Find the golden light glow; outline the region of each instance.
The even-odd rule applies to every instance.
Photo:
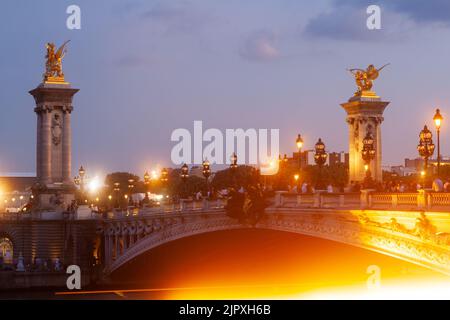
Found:
[[[426,173],[423,169],[421,172],[421,176],[423,177],[427,174]]]
[[[152,170],[151,175],[151,179],[156,180],[158,180],[160,175],[160,173],[156,170]]]
[[[295,180],[298,181],[300,177],[299,174],[295,174],[294,177]]]
[[[367,171],[369,170],[369,165],[365,164],[364,166],[364,170]]]
[[[297,138],[296,143],[298,150],[301,150],[303,146],[304,142],[300,134],[299,134]]]
[[[91,193],[97,193],[99,190],[101,186],[101,182],[99,177],[97,176],[95,177],[89,181],[88,188]]]
[[[273,175],[277,174],[279,169],[279,161],[277,160],[272,159],[268,159],[267,162],[261,164],[260,167],[260,172],[262,176],[267,175],[265,176]]]
[[[440,109],[436,109],[436,112],[433,118],[435,125],[438,131],[440,129],[442,122],[443,118],[441,114],[440,113]]]
[[[112,195],[109,195],[108,198],[110,200],[112,200]]]
[[[441,120],[439,119],[435,119],[435,124],[437,128],[440,128],[441,126]]]

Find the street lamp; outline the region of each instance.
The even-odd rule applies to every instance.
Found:
[[[115,182],[114,185],[114,191],[116,195],[116,208],[119,208],[120,206],[119,198],[120,192],[120,184],[119,182]]]
[[[237,161],[238,163],[238,158],[235,152],[234,152],[231,157],[231,161],[230,168],[232,169],[236,169],[238,166]]]
[[[133,197],[132,197],[134,186],[135,188],[134,182],[135,184],[135,180],[131,178],[129,179],[128,180],[129,197],[128,200],[129,198],[129,203],[132,203],[133,201]]]
[[[85,180],[84,180],[86,172],[82,165],[78,171],[79,175],[75,177],[74,176],[74,180],[75,184],[80,186],[80,190],[83,192],[84,190]]]
[[[74,177],[74,181],[75,185],[80,186],[80,190],[81,198],[84,198],[85,180],[86,171],[85,170],[83,167],[84,166],[80,166],[78,173],[78,176]]]
[[[143,200],[145,204],[148,204],[149,202],[149,198],[150,186],[149,188],[151,181],[151,177],[147,170],[144,175],[144,183],[146,191],[145,194],[144,200]]]
[[[144,184],[148,186],[150,183],[151,177],[149,173],[148,172],[147,170],[144,175]]]
[[[233,180],[233,186],[237,185],[236,184],[236,173],[238,166],[237,161],[238,163],[238,158],[235,152],[234,151],[230,158],[230,167]]]
[[[300,193],[299,180],[300,176],[299,174],[295,174],[294,176],[295,184],[297,188],[297,193]]]
[[[322,141],[320,137],[318,141],[315,145],[315,152],[314,159],[319,168],[319,175],[316,186],[316,189],[320,189],[323,190],[324,188],[322,178],[322,168],[325,163],[326,163],[328,155],[327,154],[325,150],[325,145]]]
[[[166,183],[168,181],[168,177],[169,173],[167,169],[165,168],[163,168],[161,172],[160,180],[162,183]]]
[[[298,134],[298,136],[296,140],[296,145],[298,150],[299,164],[299,170],[301,170],[302,164],[302,150],[304,143],[304,142],[300,134]]]
[[[440,109],[436,109],[436,112],[433,118],[435,125],[437,133],[437,174],[439,178],[440,172],[441,157],[440,148],[440,129],[442,122],[443,118],[441,114],[440,113]]]
[[[363,138],[362,159],[364,160],[365,164],[364,168],[365,168],[366,175],[364,180],[364,184],[366,188],[370,188],[372,186],[373,182],[370,169],[370,165],[371,161],[375,158],[375,154],[376,152],[374,146],[374,140],[370,132],[367,132],[367,133],[364,139]]]
[[[202,171],[204,178],[205,176],[206,188],[206,192],[208,193],[209,191],[208,180],[211,174],[210,164],[208,160],[207,159],[203,161],[202,165],[203,169]]]
[[[183,164],[183,166],[181,168],[181,172],[180,176],[183,183],[184,193],[186,193],[186,184],[189,177],[189,168],[187,164]]]
[[[419,138],[419,143],[417,147],[419,154],[424,160],[424,169],[423,167],[424,176],[427,176],[428,163],[428,159],[433,155],[435,147],[432,140],[432,134],[430,130],[428,129],[426,125],[425,125],[423,130],[420,133]]]
[[[189,169],[187,165],[188,164],[184,164],[181,168],[181,180],[182,178],[183,182],[186,182],[189,177]]]

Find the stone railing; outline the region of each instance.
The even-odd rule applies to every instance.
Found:
[[[321,192],[296,194],[298,193],[291,193],[283,191],[278,191],[275,196],[274,207],[289,207],[296,208],[294,207],[317,208],[332,208],[336,207],[345,208],[360,207],[360,193],[329,193]]]
[[[134,207],[130,207],[126,210],[114,210],[107,214],[107,218],[111,219],[124,218],[132,216],[143,216],[159,214],[181,212],[185,213],[211,210],[215,210],[223,209],[226,204],[226,199],[209,200],[203,199],[204,200],[199,200],[182,199],[178,203],[170,204],[163,204],[157,207],[146,207],[142,208]]]
[[[300,194],[281,191],[276,192],[274,207],[281,207],[304,208],[330,208],[385,209],[394,209],[415,210],[419,209],[434,210],[450,210],[450,193],[437,193],[426,190],[420,190],[416,193],[385,193],[375,192],[371,190],[363,190],[358,193],[333,193],[321,192]]]
[[[416,193],[382,193],[369,190],[363,190],[358,193],[329,193],[325,192],[305,193],[298,194],[285,191],[277,191],[274,198],[271,202],[271,206],[277,208],[321,208],[325,209],[329,208],[358,209],[389,209],[450,211],[450,193],[437,193],[421,190]],[[117,219],[135,216],[143,216],[168,213],[183,213],[220,210],[226,205],[226,199],[208,200],[204,199],[199,201],[183,199],[175,204],[163,204],[157,207],[146,207],[142,208],[134,207],[129,207],[124,210],[114,210],[110,212],[102,214],[95,213],[88,208],[80,207],[77,213],[70,214],[55,212],[13,213],[0,213],[0,220],[68,220]]]

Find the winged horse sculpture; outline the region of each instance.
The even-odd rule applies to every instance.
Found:
[[[381,70],[390,64],[387,64],[378,69],[373,65],[372,64],[368,66],[366,70],[362,69],[349,69],[347,70],[351,72],[355,79],[356,85],[357,83],[358,90],[355,94],[355,95],[359,95],[364,91],[369,91],[372,89],[373,85],[373,81],[377,79]]]
[[[71,41],[69,40],[64,43],[57,51],[54,43],[47,43],[46,47],[47,51],[46,57],[46,71],[44,74],[44,81],[54,80],[59,81],[64,81],[64,74],[62,68],[62,61],[67,51],[67,44]]]

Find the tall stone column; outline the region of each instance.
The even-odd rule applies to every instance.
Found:
[[[73,97],[80,90],[71,88],[70,84],[65,82],[61,83],[54,83],[44,82],[29,93],[34,97],[36,104],[35,111],[37,115],[37,139],[36,154],[37,164],[36,168],[39,188],[36,188],[40,209],[45,210],[66,210],[75,197],[74,195],[75,187],[71,179],[71,113],[73,109],[72,104]]]
[[[36,174],[39,182],[42,178],[42,174],[41,165],[42,157],[41,159],[42,152],[40,147],[42,143],[41,139],[42,121],[42,114],[40,111],[36,110],[35,111],[37,115],[37,124],[36,151]]]
[[[71,158],[71,113],[73,108],[71,106],[63,108],[63,125],[64,129],[63,132],[62,155],[62,161],[63,161],[62,165],[63,183],[67,184],[71,184],[71,167],[72,163]]]
[[[41,179],[42,184],[46,185],[52,183],[51,174],[51,118],[50,109],[47,105],[43,109],[41,114],[42,118],[41,141],[41,145],[39,146],[41,154],[41,160],[40,169],[42,176],[42,181]]]
[[[376,125],[377,123],[376,130],[376,147],[375,145],[376,151],[376,158],[380,164],[378,165],[377,166],[376,176],[376,180],[381,181],[382,179],[382,149],[381,128],[381,124],[384,120],[384,118],[383,117],[380,117],[376,118]]]
[[[348,102],[341,104],[347,113],[347,121],[349,128],[349,180],[362,183],[365,177],[365,164],[362,157],[363,140],[368,132],[371,132],[374,139],[374,146],[376,150],[375,158],[371,162],[370,169],[372,176],[375,181],[382,181],[382,147],[381,124],[383,120],[382,116],[385,109],[390,103],[386,101],[382,101],[374,92],[366,91],[359,95],[353,96]]]

